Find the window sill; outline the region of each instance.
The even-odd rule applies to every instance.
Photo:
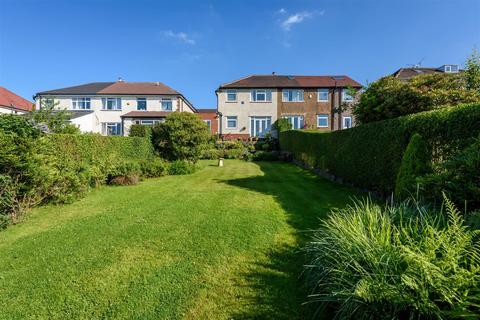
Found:
[[[327,103],[330,101],[328,100],[317,100],[317,102],[323,103]]]
[[[236,103],[239,101],[225,101],[225,103]]]
[[[124,111],[121,109],[110,110],[108,109],[101,109],[101,111]]]

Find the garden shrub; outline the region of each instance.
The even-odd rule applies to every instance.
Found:
[[[427,174],[427,173],[431,172],[431,167],[430,163],[431,159],[431,152],[428,151],[426,144],[422,137],[418,134],[414,134],[411,138],[409,143],[403,156],[397,177],[395,189],[395,194],[397,198],[405,198],[414,195],[417,185],[417,178]]]
[[[362,94],[358,103],[354,108],[354,113],[356,121],[361,124],[388,119],[429,110],[433,110],[442,107],[457,105],[463,103],[476,103],[480,102],[480,92],[467,88],[467,83],[463,73],[454,73],[450,74],[440,73],[434,74],[422,75],[414,77],[407,82],[392,76],[382,78],[370,84]]]
[[[133,185],[138,184],[141,172],[140,164],[135,161],[124,161],[117,164],[108,174],[107,180],[109,185]]]
[[[168,169],[168,174],[171,175],[181,175],[190,174],[195,172],[196,168],[195,164],[189,162],[184,160],[175,160],[170,163]]]
[[[335,312],[335,319],[436,319],[477,318],[480,289],[480,244],[475,232],[466,227],[458,210],[446,199],[446,215],[429,211],[420,205],[405,203],[395,206],[382,207],[367,200],[346,208],[333,211],[314,234],[312,241],[307,245],[306,249],[311,261],[306,267],[311,291],[310,302],[319,303],[319,308],[328,307]]]
[[[437,201],[441,200],[439,195],[445,192],[448,196],[457,206],[471,210],[480,209],[480,135],[473,143],[455,156],[440,164],[439,168],[434,172],[423,177],[419,178],[419,183],[423,196],[430,200]]]
[[[214,160],[212,159],[217,159],[224,156],[222,151],[217,149],[211,148],[202,150],[201,159],[209,159]]]
[[[163,158],[170,160],[185,160],[195,162],[200,159],[202,152],[207,146],[211,136],[207,126],[196,114],[185,112],[174,112],[167,117],[165,122],[156,124],[152,129],[152,141],[155,148]]]
[[[256,161],[278,161],[279,159],[279,152],[275,151],[258,151],[254,153],[253,152],[251,159],[251,160]]]
[[[169,165],[166,161],[156,158],[155,159],[147,160],[140,161],[139,165],[140,165],[141,176],[144,177],[149,178],[160,177],[168,174]]]
[[[351,129],[324,133],[316,131],[291,130],[280,133],[280,141],[281,149],[291,153],[295,159],[339,177],[357,186],[388,195],[394,191],[396,179],[403,155],[411,136],[416,132],[422,136],[432,154],[433,167],[450,158],[471,143],[480,133],[480,104],[470,104],[409,115],[407,116],[358,126]]]
[[[130,126],[129,135],[131,137],[150,137],[151,135],[151,127],[149,126],[137,124],[135,124]]]
[[[89,188],[107,182],[108,173],[115,169],[116,164],[125,161],[137,161],[143,159],[152,159],[154,155],[152,146],[149,140],[144,138],[108,137],[93,134],[75,135],[51,134],[47,135],[41,134],[31,121],[25,117],[8,115],[0,115],[0,196],[1,200],[0,213],[2,224],[9,222],[15,223],[20,220],[25,210],[35,205],[49,202],[58,203],[70,202],[85,194]]]

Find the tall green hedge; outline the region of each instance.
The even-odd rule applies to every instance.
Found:
[[[72,135],[64,134],[47,135],[46,137],[60,155],[72,157],[74,159],[85,161],[93,164],[106,161],[110,159],[123,160],[144,160],[153,157],[153,147],[149,139],[142,137],[129,137],[103,136],[95,134]]]
[[[474,138],[480,134],[480,104],[469,104],[438,110],[424,112],[388,120],[366,124],[350,129],[325,133],[309,131],[291,130],[280,133],[280,145],[282,150],[291,152],[296,159],[334,175],[358,186],[386,194],[390,193],[394,190],[395,182],[402,158],[411,136],[415,133],[419,133],[424,139],[431,153],[434,165],[449,157],[472,142]]]

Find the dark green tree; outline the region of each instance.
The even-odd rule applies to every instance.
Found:
[[[475,48],[471,55],[467,59],[465,65],[464,76],[466,81],[466,85],[467,89],[475,90],[480,93],[480,56],[477,50]]]
[[[398,198],[407,198],[414,194],[417,186],[417,179],[431,172],[431,155],[423,138],[418,134],[414,134],[411,138],[404,154],[402,160],[397,177],[395,188],[395,196]]]
[[[154,147],[160,154],[163,157],[170,160],[187,160],[192,162],[196,162],[200,158],[202,150],[206,148],[211,136],[207,126],[196,114],[184,112],[174,112],[167,117],[165,122],[157,124],[152,128],[152,140]]]

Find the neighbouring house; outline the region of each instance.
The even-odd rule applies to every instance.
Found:
[[[35,95],[36,106],[39,110],[47,100],[54,103],[56,109],[64,109],[70,111],[70,122],[79,126],[82,132],[100,133],[104,135],[128,135],[130,126],[134,124],[151,125],[165,120],[166,116],[175,111],[184,112],[196,112],[194,106],[179,92],[160,82],[126,82],[120,79],[116,82],[98,82],[40,92]]]
[[[4,113],[17,114],[24,114],[32,111],[34,104],[31,102],[25,99],[5,88],[0,86],[0,114]]]
[[[294,76],[278,75],[274,73],[270,75],[253,75],[221,85],[217,90],[217,109],[220,117],[219,130],[220,135],[226,139],[247,139],[253,137],[264,137],[266,133],[270,132],[272,124],[280,118],[287,118],[293,129],[316,129],[325,131],[338,130],[354,126],[354,120],[349,105],[356,99],[350,95],[350,88],[356,91],[361,89],[362,85],[347,76]]]
[[[437,68],[431,67],[424,67],[416,66],[404,68],[401,68],[392,74],[395,78],[406,81],[414,77],[420,75],[428,74],[449,73],[457,73],[462,72],[458,65],[451,64],[447,64]]]
[[[197,109],[198,113],[200,117],[208,126],[210,130],[211,134],[218,134],[218,119],[217,110],[215,109]]]

